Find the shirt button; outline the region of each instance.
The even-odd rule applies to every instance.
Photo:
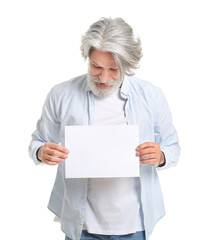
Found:
[[[85,183],[87,180],[87,178],[84,178]]]
[[[80,219],[83,219],[83,216],[80,215]]]
[[[81,199],[84,200],[85,200],[85,196],[82,196]]]

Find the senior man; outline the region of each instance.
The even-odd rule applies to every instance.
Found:
[[[58,165],[57,175],[50,199],[48,207],[60,221],[62,230],[65,234],[66,240],[106,239],[110,240],[133,239],[148,240],[156,223],[165,213],[163,199],[157,173],[157,170],[168,168],[177,164],[180,150],[177,133],[172,124],[171,116],[168,105],[160,89],[148,82],[139,79],[133,76],[133,70],[139,67],[139,61],[142,56],[140,39],[134,37],[132,28],[121,18],[103,18],[91,25],[89,29],[82,38],[81,50],[84,58],[89,60],[88,73],[57,85],[51,89],[44,104],[41,117],[37,124],[37,129],[32,135],[32,140],[29,147],[29,152],[32,159],[38,164]],[[113,125],[116,124],[139,124],[139,137],[140,145],[135,147],[136,154],[140,160],[140,178],[112,178],[66,179],[64,175],[64,162],[70,153],[64,146],[64,126],[69,125]]]

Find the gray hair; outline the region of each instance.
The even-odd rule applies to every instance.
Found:
[[[137,69],[139,66],[139,62],[142,56],[141,42],[139,37],[135,38],[133,33],[133,29],[121,18],[117,18],[113,19],[109,18],[101,18],[100,20],[92,24],[86,33],[82,37],[81,49],[82,55],[86,60],[90,55],[93,48],[103,52],[110,52],[114,58],[114,59],[119,70],[120,77],[123,77],[124,74],[129,75],[134,75],[132,69]]]

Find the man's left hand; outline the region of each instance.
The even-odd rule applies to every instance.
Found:
[[[140,163],[143,164],[150,164],[153,166],[157,166],[163,164],[164,162],[165,161],[163,152],[160,149],[160,147],[158,143],[150,142],[146,142],[144,143],[139,145],[136,149],[137,153],[135,154],[140,157]]]

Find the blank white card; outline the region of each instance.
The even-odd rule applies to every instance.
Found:
[[[139,177],[139,159],[136,155],[136,148],[139,144],[139,127],[136,125],[118,125],[96,126],[90,125],[92,126],[65,126],[65,147],[69,149],[70,153],[65,162],[65,178],[101,178],[124,177]]]

